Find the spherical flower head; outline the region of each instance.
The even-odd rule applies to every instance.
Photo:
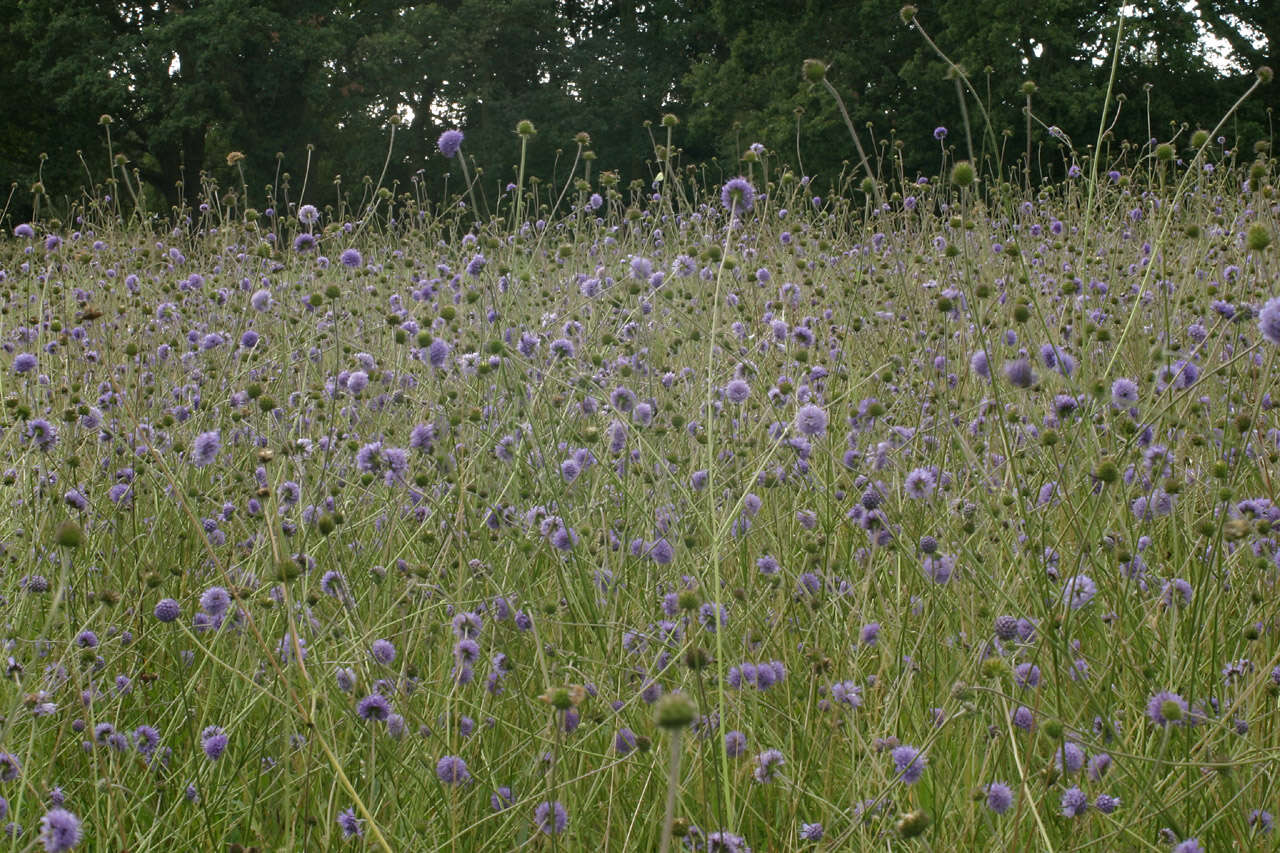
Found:
[[[352,248],[348,248],[341,253],[340,258],[340,262],[345,266],[349,268],[359,268],[363,263],[363,259],[361,253],[356,249]]]
[[[669,730],[680,730],[691,724],[697,714],[697,707],[686,694],[674,692],[663,695],[657,702],[655,708],[655,721],[659,727]]]
[[[721,200],[724,207],[739,213],[749,212],[753,208],[755,197],[755,191],[750,182],[744,177],[736,177],[726,182],[721,191]]]
[[[201,733],[201,748],[209,760],[214,761],[221,757],[228,744],[228,737],[219,726],[208,726]]]
[[[756,766],[753,772],[753,778],[757,783],[766,784],[774,780],[777,768],[785,764],[785,759],[781,751],[774,749],[769,749],[758,754],[755,759]]]
[[[1072,786],[1062,794],[1061,803],[1062,814],[1067,817],[1074,818],[1083,815],[1089,807],[1089,801],[1087,796],[1080,788]]]
[[[304,224],[311,225],[318,221],[319,217],[319,212],[315,206],[310,204],[304,204],[299,208],[298,215],[299,220]]]
[[[1055,754],[1055,764],[1059,770],[1068,774],[1073,774],[1077,772],[1083,767],[1085,760],[1085,751],[1077,744],[1067,740]]]
[[[35,236],[35,232],[33,228],[30,224],[24,223],[15,227],[14,232],[13,231],[15,237],[26,239],[33,239]]]
[[[382,665],[388,665],[393,662],[396,656],[396,651],[394,646],[390,641],[383,639],[378,639],[373,642],[371,648],[371,655],[376,662]]]
[[[1000,782],[993,782],[985,787],[987,807],[996,814],[1005,814],[1013,804],[1013,793],[1009,786]]]
[[[933,132],[933,137],[938,141],[944,141],[948,133],[948,129],[943,126],[937,126]]]
[[[534,817],[535,827],[542,833],[548,835],[556,835],[567,829],[568,817],[565,807],[558,801],[544,801],[535,808]]]
[[[208,431],[198,435],[193,443],[192,464],[198,467],[204,467],[210,464],[216,459],[221,447],[220,434],[216,431]]]
[[[805,80],[811,84],[818,84],[824,81],[827,71],[827,65],[819,59],[805,59],[802,65],[802,73]]]
[[[1016,359],[1005,364],[1004,371],[1006,377],[1013,386],[1020,388],[1028,388],[1036,381],[1035,373],[1029,361],[1025,359]]]
[[[1089,603],[1094,597],[1097,591],[1096,583],[1086,575],[1080,574],[1072,577],[1065,584],[1063,592],[1063,601],[1073,610],[1080,609]]]
[[[1094,805],[1097,810],[1104,814],[1111,814],[1120,806],[1121,802],[1119,797],[1115,797],[1104,793],[1099,793],[1096,798]]]
[[[955,164],[951,172],[950,179],[952,184],[963,189],[972,185],[976,179],[976,171],[973,165],[967,161],[962,161]]]
[[[741,379],[733,379],[724,387],[724,396],[730,402],[736,404],[741,404],[748,399],[750,392],[750,387],[747,382]]]
[[[180,606],[178,602],[171,598],[166,598],[159,601],[154,608],[154,615],[157,620],[163,623],[170,623],[176,620],[180,614]]]
[[[820,823],[802,823],[800,831],[800,838],[805,841],[816,842],[821,841],[824,836],[824,826]]]
[[[380,694],[374,693],[363,698],[357,703],[356,710],[358,716],[367,721],[385,721],[392,711],[389,701]]]
[[[822,408],[814,404],[807,404],[798,410],[795,417],[795,427],[803,435],[811,437],[821,436],[825,433],[828,423],[828,415]]]
[[[920,780],[927,766],[927,757],[913,746],[903,745],[893,749],[891,755],[899,781],[905,784],[913,784]]]
[[[1206,853],[1206,848],[1200,844],[1197,838],[1193,837],[1185,840],[1173,847],[1171,853]]]
[[[1274,345],[1280,346],[1280,295],[1266,302],[1259,313],[1259,328],[1265,339]]]
[[[54,808],[45,814],[40,821],[40,834],[39,839],[47,853],[59,853],[70,850],[79,844],[82,838],[80,819],[74,814],[62,808]]]
[[[19,374],[27,373],[36,368],[38,362],[37,357],[29,353],[20,353],[13,358],[13,367],[14,373]]]
[[[342,832],[344,839],[363,836],[362,821],[356,817],[354,809],[349,808],[340,812],[337,818],[337,822]]]
[[[471,775],[464,760],[457,756],[444,756],[437,761],[436,770],[437,776],[442,783],[449,785],[462,785],[471,781]]]
[[[253,293],[250,299],[250,303],[254,310],[261,312],[265,312],[270,308],[272,300],[270,291],[266,289],[259,289]]]
[[[464,140],[464,135],[462,131],[457,129],[450,129],[443,132],[439,137],[437,141],[437,147],[441,154],[447,158],[452,158],[457,155]]]
[[[1188,703],[1178,694],[1168,691],[1160,691],[1152,696],[1147,705],[1147,715],[1154,724],[1164,727],[1171,724],[1180,725],[1185,721],[1189,708]]]
[[[216,619],[224,615],[230,606],[230,594],[226,589],[220,586],[214,586],[205,591],[200,598],[200,606],[207,615]]]

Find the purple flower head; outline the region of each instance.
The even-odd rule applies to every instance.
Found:
[[[348,248],[341,253],[340,258],[340,262],[345,266],[349,268],[359,268],[363,263],[363,259],[361,253],[356,249],[352,248]]]
[[[447,158],[452,158],[458,154],[461,145],[464,140],[464,136],[463,132],[457,129],[450,129],[443,132],[439,137],[437,141],[437,147],[441,154]]]
[[[1086,575],[1080,574],[1072,577],[1065,584],[1062,596],[1064,601],[1073,610],[1082,608],[1090,602],[1096,594],[1097,587],[1094,581]]]
[[[948,129],[943,126],[937,126],[933,132],[933,137],[938,141],[944,140],[948,134]]]
[[[820,823],[802,823],[799,834],[801,839],[806,841],[815,842],[821,841],[824,836],[824,826]]]
[[[750,394],[750,387],[747,382],[741,379],[733,379],[724,387],[724,396],[730,402],[736,404],[742,404],[747,400]]]
[[[726,733],[724,737],[724,745],[726,753],[729,758],[737,758],[745,754],[747,747],[747,736],[742,732],[737,730],[733,730]]]
[[[752,774],[755,781],[761,784],[766,784],[774,780],[777,768],[785,764],[785,759],[781,751],[774,749],[770,749],[758,754],[755,759],[756,766]]]
[[[391,712],[390,702],[380,694],[374,693],[363,698],[357,703],[356,712],[364,721],[385,721]]]
[[[1178,694],[1168,691],[1160,691],[1153,695],[1148,702],[1146,712],[1152,723],[1164,727],[1171,724],[1178,725],[1185,724],[1189,708],[1188,703]]]
[[[382,665],[388,665],[393,662],[396,656],[396,651],[394,645],[389,641],[385,639],[378,639],[373,642],[371,648],[371,655],[376,662]]]
[[[228,610],[231,600],[229,592],[221,586],[214,586],[205,591],[200,598],[200,606],[207,615],[215,619],[222,617]]]
[[[464,760],[460,757],[447,755],[439,759],[436,766],[436,774],[440,781],[448,785],[462,785],[471,781],[471,775]]]
[[[216,431],[210,431],[199,434],[193,443],[192,464],[198,467],[204,467],[210,464],[216,459],[221,447],[220,434]]]
[[[913,784],[921,779],[928,763],[927,757],[913,746],[903,745],[893,749],[891,755],[899,781],[905,784]]]
[[[53,808],[41,818],[39,839],[47,853],[59,853],[70,850],[79,844],[82,838],[81,823],[76,815],[62,808]]]
[[[828,423],[828,414],[820,407],[813,404],[807,404],[798,410],[795,417],[795,427],[803,435],[813,437],[820,436],[825,433]]]
[[[30,224],[24,223],[16,226],[13,233],[15,237],[27,239],[33,239],[35,236],[35,232],[33,228]]]
[[[223,753],[228,745],[228,737],[219,726],[208,726],[201,732],[201,747],[207,758],[212,761],[216,761]]]
[[[1061,807],[1063,815],[1070,818],[1078,817],[1084,814],[1089,806],[1089,799],[1080,788],[1072,786],[1063,793],[1061,799]]]
[[[299,208],[298,215],[299,220],[304,224],[311,225],[318,221],[319,217],[319,213],[316,207],[310,204],[304,204]]]
[[[37,357],[29,353],[20,353],[13,358],[13,371],[18,374],[26,373],[34,369],[38,363]]]
[[[754,205],[755,193],[753,186],[745,177],[735,177],[727,182],[723,187],[721,193],[721,200],[724,207],[741,213],[749,212]]]
[[[567,829],[568,817],[565,807],[558,801],[543,801],[535,808],[534,817],[534,823],[539,832],[548,835],[556,835]]]
[[[1259,312],[1259,328],[1264,338],[1276,346],[1280,346],[1280,295],[1267,301]]]
[[[154,609],[154,615],[157,620],[163,623],[169,623],[175,621],[180,615],[180,606],[178,602],[171,598],[166,598],[158,601]]]
[[[997,814],[1004,814],[1012,806],[1014,795],[1009,786],[1000,782],[993,782],[986,786],[986,802],[989,809]]]
[[[353,808],[347,808],[339,813],[336,820],[342,832],[344,840],[363,836],[362,820],[356,817],[355,813]]]
[[[1191,837],[1182,841],[1173,847],[1171,853],[1207,853],[1206,849],[1195,837]]]

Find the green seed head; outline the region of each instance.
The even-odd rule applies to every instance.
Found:
[[[817,84],[823,82],[825,78],[828,66],[820,60],[814,59],[807,59],[803,62],[802,69],[802,73],[805,80],[812,84]]]
[[[696,707],[689,697],[681,693],[669,693],[660,698],[656,704],[655,713],[655,721],[660,728],[674,731],[685,728],[691,724],[696,714]]]
[[[976,179],[976,172],[972,164],[967,161],[962,161],[955,164],[951,172],[950,180],[956,187],[965,188],[971,186]]]

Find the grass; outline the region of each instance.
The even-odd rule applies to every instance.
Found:
[[[1261,336],[1256,312],[1276,292],[1274,167],[1207,138],[1165,160],[1149,145],[1032,195],[996,179],[962,191],[941,178],[876,184],[886,200],[819,198],[768,151],[750,210],[664,160],[662,193],[603,181],[556,187],[532,183],[477,225],[467,209],[384,192],[307,225],[284,198],[266,215],[221,202],[215,188],[170,231],[124,225],[118,204],[91,194],[74,213],[75,231],[44,224],[0,241],[3,429],[3,592],[8,675],[0,743],[20,770],[0,787],[8,805],[8,849],[30,849],[54,788],[83,823],[84,849],[369,847],[388,850],[657,849],[670,829],[676,847],[780,849],[1162,849],[1194,837],[1208,849],[1275,849],[1254,810],[1275,811],[1280,649],[1276,633],[1276,345]],[[655,700],[674,693],[694,704],[683,737],[656,724]],[[914,746],[928,763],[918,782],[905,782],[894,749]],[[463,759],[466,782],[442,783],[436,766],[447,755]],[[991,782],[1008,784],[1013,806],[999,815],[985,801]],[[227,750],[211,760],[201,733],[216,725],[228,735]],[[1063,816],[1064,794],[1078,786],[1089,800],[1083,816]],[[381,695],[394,718],[363,720],[358,708]],[[212,586],[231,592],[225,614],[200,602]],[[1118,378],[1136,383],[1135,404],[1112,400]],[[139,750],[142,725],[160,732],[154,751]],[[175,622],[154,615],[166,597],[181,607]],[[806,427],[805,405],[826,413],[825,428]],[[514,229],[500,217],[513,207],[533,218]],[[724,749],[728,731],[746,736],[741,756]],[[394,660],[374,660],[375,639],[394,645]],[[733,378],[750,388],[740,403],[724,393]],[[1077,744],[1088,768],[1060,765]],[[769,770],[753,760],[770,749],[783,757]]]

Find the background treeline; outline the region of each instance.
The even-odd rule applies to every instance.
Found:
[[[52,199],[69,198],[109,178],[107,134],[98,117],[110,114],[111,151],[128,162],[162,210],[179,198],[177,183],[184,180],[188,200],[203,171],[225,188],[248,187],[250,204],[263,204],[263,188],[291,172],[292,198],[308,174],[308,200],[333,201],[338,191],[358,195],[382,170],[393,116],[412,115],[397,131],[384,185],[406,190],[415,172],[428,197],[437,198],[450,162],[433,155],[435,138],[445,127],[461,127],[488,196],[514,176],[517,120],[531,118],[539,131],[529,150],[530,174],[563,179],[576,149],[574,134],[589,132],[598,170],[613,169],[626,181],[653,175],[654,141],[664,143],[663,112],[681,117],[673,138],[684,162],[708,163],[712,179],[743,170],[737,161],[750,143],[762,143],[798,170],[828,182],[857,157],[832,98],[800,77],[804,58],[822,58],[873,155],[899,142],[905,176],[936,173],[941,154],[932,129],[947,126],[958,156],[968,156],[954,79],[920,33],[902,23],[898,0],[447,0],[412,4],[382,0],[161,0],[139,5],[101,0],[19,0],[0,4],[0,65],[7,79],[0,119],[0,177],[12,182],[9,216],[30,205],[30,187],[39,179]],[[1034,80],[1032,140],[1035,181],[1063,174],[1063,143],[1046,131],[1056,125],[1082,150],[1095,139],[1116,31],[1117,4],[1095,0],[950,0],[921,3],[917,19],[937,45],[965,68],[991,116],[994,135],[987,135],[972,97],[968,104],[975,146],[994,137],[1002,151],[978,155],[1011,171],[1027,147],[1024,83]],[[1172,139],[1181,125],[1212,127],[1280,42],[1280,4],[1272,0],[1155,0],[1126,4],[1116,91],[1125,96],[1111,134],[1117,140]],[[1270,86],[1234,117],[1224,135],[1245,147],[1268,136],[1280,86]],[[1233,71],[1224,71],[1205,54],[1203,32],[1227,42]],[[231,150],[246,156],[235,168],[226,161]]]

